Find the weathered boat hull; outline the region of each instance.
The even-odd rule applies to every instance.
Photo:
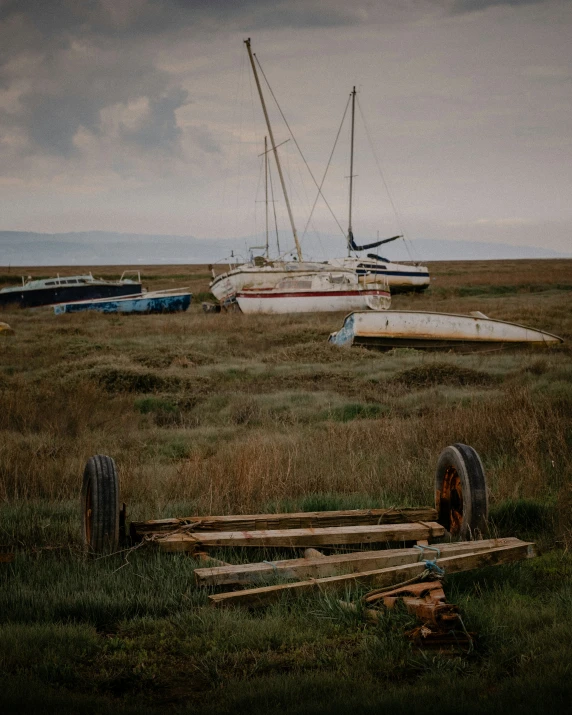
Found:
[[[384,263],[347,258],[333,260],[323,263],[277,262],[271,265],[263,266],[245,265],[236,267],[214,278],[210,285],[211,293],[222,303],[240,292],[257,288],[267,290],[276,286],[280,281],[295,276],[313,275],[335,271],[343,271],[356,280],[382,280],[387,283],[392,293],[398,293],[415,291],[420,292],[426,289],[431,282],[427,268],[423,266],[410,266],[403,264]]]
[[[55,305],[54,310],[55,314],[71,313],[87,311],[95,311],[105,313],[129,313],[138,314],[183,312],[187,310],[191,302],[192,295],[188,293],[181,293],[166,295],[162,295],[155,293],[149,293],[112,300],[107,299],[92,301],[85,301]]]
[[[277,314],[311,312],[329,312],[351,310],[384,310],[390,306],[390,293],[386,290],[356,288],[352,289],[321,291],[286,291],[282,292],[272,291],[243,291],[238,293],[236,299],[242,312],[247,313],[256,313]]]
[[[94,285],[58,286],[51,288],[45,288],[4,292],[0,292],[0,306],[14,306],[24,308],[29,308],[52,305],[67,302],[91,300],[140,294],[142,287],[140,283],[132,283],[128,284],[104,284]]]
[[[411,265],[386,261],[354,258],[334,259],[328,262],[331,266],[354,270],[358,277],[368,276],[379,280],[384,279],[388,284],[392,294],[412,292],[422,292],[430,286],[430,276],[427,266]]]
[[[562,338],[548,333],[514,323],[492,319],[481,314],[475,315],[463,315],[429,312],[387,310],[383,312],[354,312],[347,316],[341,329],[330,335],[329,342],[341,346],[360,345],[382,349],[388,349],[398,347],[411,347],[419,349],[475,349],[496,346],[554,346],[563,342]]]
[[[209,287],[213,295],[221,302],[234,298],[238,292],[252,289],[267,290],[272,289],[282,280],[294,277],[304,277],[332,271],[332,267],[327,264],[307,262],[300,263],[292,261],[277,261],[261,266],[250,264],[241,265],[215,277]],[[348,275],[352,276],[353,271],[347,270]],[[336,268],[336,272],[340,272],[341,268]]]

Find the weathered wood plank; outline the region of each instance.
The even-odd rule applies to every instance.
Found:
[[[137,535],[169,532],[188,525],[195,531],[237,531],[268,530],[294,528],[308,528],[378,524],[407,523],[419,521],[437,521],[437,511],[429,506],[416,508],[351,510],[270,514],[190,517],[131,522],[131,531]]]
[[[321,552],[320,551],[310,547],[310,548],[305,549],[304,554],[304,559],[321,558],[325,558],[325,555]]]
[[[211,603],[218,606],[237,605],[252,607],[262,606],[275,601],[285,594],[302,594],[318,590],[334,590],[352,583],[358,583],[379,588],[392,586],[421,575],[426,568],[423,562],[410,564],[358,573],[297,582],[219,594],[208,596]],[[506,564],[535,556],[534,544],[526,542],[519,543],[478,552],[474,552],[437,559],[437,563],[448,574],[494,565]]]
[[[162,550],[172,552],[194,550],[199,544],[203,546],[233,546],[304,547],[322,545],[413,541],[444,536],[445,528],[435,522],[407,524],[355,526],[347,527],[331,527],[311,529],[262,530],[230,532],[201,532],[169,534],[159,538],[157,542]]]
[[[195,569],[194,574],[197,583],[206,586],[251,584],[278,574],[282,578],[321,578],[348,573],[354,573],[402,565],[419,561],[421,556],[420,550],[415,548],[401,548],[359,552],[307,558],[281,560],[248,564],[231,565],[220,567],[206,567]],[[444,544],[437,545],[442,557],[522,543],[516,538],[506,538]],[[425,553],[425,558],[433,559],[437,553],[428,549]],[[306,550],[316,552],[315,548]]]

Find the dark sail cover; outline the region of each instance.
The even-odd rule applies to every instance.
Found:
[[[396,236],[371,243],[359,246],[354,242],[353,232],[350,231],[348,235],[348,241],[350,249],[355,251],[359,251],[366,250],[371,248],[375,248],[383,244],[393,241],[397,239],[402,238],[402,235],[398,235]]]

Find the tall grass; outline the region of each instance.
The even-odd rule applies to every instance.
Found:
[[[154,713],[171,706],[182,712],[412,712],[482,712],[517,708],[522,714],[566,709],[570,696],[569,677],[572,568],[566,551],[556,550],[526,564],[456,576],[445,583],[448,596],[461,606],[467,628],[478,633],[473,654],[452,657],[414,652],[402,635],[408,619],[394,613],[373,628],[323,595],[278,604],[261,614],[212,611],[193,584],[193,559],[140,550],[95,561],[85,559],[80,547],[79,490],[85,461],[95,453],[111,454],[119,468],[122,498],[132,519],[203,514],[432,504],[433,472],[440,450],[454,442],[465,442],[478,450],[488,475],[493,532],[536,539],[544,547],[572,547],[572,329],[570,262],[530,261],[459,264],[432,265],[435,287],[423,296],[396,297],[394,308],[464,312],[478,309],[494,317],[530,324],[563,335],[569,343],[548,353],[499,351],[469,355],[341,350],[326,344],[327,335],[341,325],[342,315],[274,316],[205,315],[195,306],[187,314],[167,316],[54,316],[48,311],[2,311],[2,318],[16,328],[14,337],[0,336],[0,550],[15,551],[14,562],[0,565],[0,710],[21,712]],[[154,270],[150,287],[170,287],[189,279],[195,293],[208,289],[205,267]],[[220,556],[238,560],[252,557],[236,553]]]

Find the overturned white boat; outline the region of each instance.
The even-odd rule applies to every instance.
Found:
[[[235,296],[242,313],[273,313],[330,312],[336,311],[373,309],[377,311],[389,308],[391,300],[390,292],[386,282],[369,278],[358,281],[354,275],[343,273],[327,273],[285,278],[269,289],[252,288],[239,291]]]
[[[484,348],[495,346],[554,346],[563,342],[563,338],[535,329],[517,324],[490,318],[478,312],[465,315],[431,312],[387,310],[383,312],[354,312],[347,316],[341,329],[330,335],[329,342],[341,346],[358,345],[383,349],[402,347],[410,347],[418,349]]]

